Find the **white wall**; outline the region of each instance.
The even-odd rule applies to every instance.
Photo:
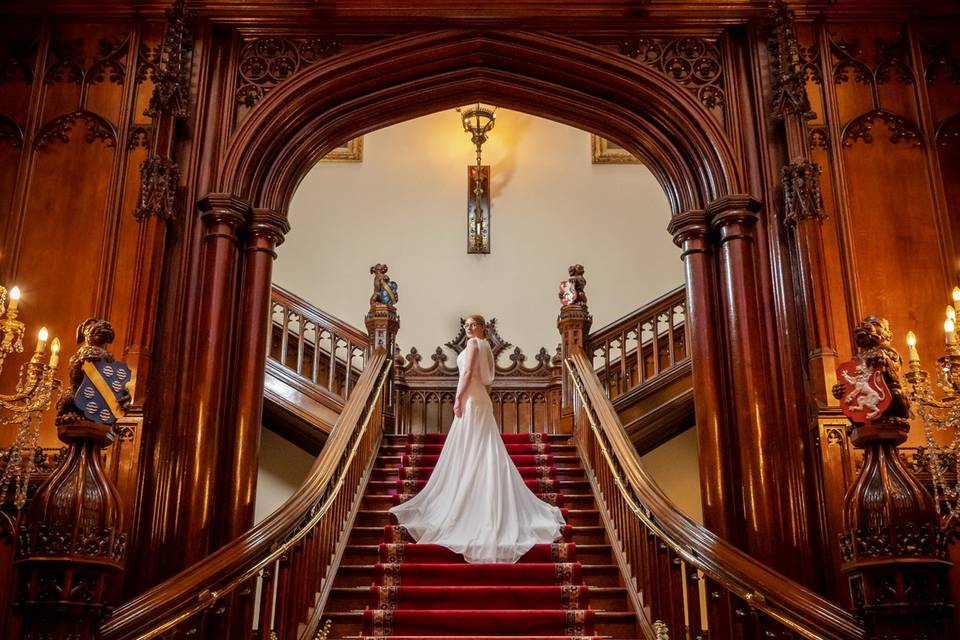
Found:
[[[288,211],[292,229],[278,253],[274,282],[361,329],[372,285],[369,266],[385,261],[400,286],[401,331],[398,340],[405,352],[413,345],[426,354],[456,334],[460,317],[474,312],[497,318],[501,335],[532,356],[541,345],[553,350],[559,341],[556,327],[558,282],[566,276],[567,265],[578,262],[586,265],[587,292],[597,328],[683,283],[681,259],[666,230],[670,214],[665,195],[651,173],[642,165],[592,165],[589,134],[554,122],[507,110],[498,111],[497,124],[484,148],[484,163],[492,166],[493,193],[490,255],[466,254],[467,165],[473,163],[473,150],[454,110],[430,115],[374,132],[365,137],[363,163],[320,163],[305,177]]]
[[[255,509],[255,521],[260,522],[282,504],[304,480],[315,459],[313,456],[266,428],[262,428]]]
[[[704,522],[700,489],[697,428],[693,427],[673,438],[642,457],[642,463],[667,495],[686,513],[699,522]]]

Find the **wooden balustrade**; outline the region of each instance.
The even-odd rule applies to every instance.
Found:
[[[496,366],[496,376],[490,393],[497,423],[503,433],[557,432],[560,413],[560,364],[543,349],[535,356],[536,366],[528,368],[525,364],[526,356],[517,348],[510,356],[510,366]],[[445,364],[447,356],[439,348],[432,356],[432,366],[420,367],[421,357],[414,348],[404,359],[398,359],[395,380],[398,412],[397,419],[398,433],[414,433],[447,432],[453,419],[453,406],[458,379],[458,369]]]
[[[682,286],[627,315],[590,334],[585,349],[608,396],[613,399],[637,387],[643,386],[662,374],[689,361],[686,325],[686,289]]]
[[[842,640],[864,639],[866,633],[857,621],[847,612],[759,562],[716,536],[678,509],[644,469],[587,354],[577,348],[565,361],[576,388],[576,436],[578,448],[601,502],[608,528],[616,530],[623,569],[634,578],[628,586],[639,610],[648,611],[647,627],[654,621],[666,623],[671,638],[730,640],[769,638],[800,638]]]
[[[186,636],[235,638],[252,637],[267,640],[273,632],[283,639],[296,636],[299,624],[307,622],[307,633],[318,628],[325,594],[316,599],[323,583],[328,589],[361,495],[358,491],[370,470],[381,438],[383,389],[393,362],[383,349],[377,349],[366,364],[328,440],[302,485],[282,506],[247,533],[186,570],[119,607],[99,631],[104,640],[167,638]],[[308,618],[310,608],[315,608],[313,619]]]
[[[271,300],[271,327],[268,352],[268,370],[278,365],[286,375],[294,374],[342,399],[347,398],[364,366],[364,355],[369,341],[367,333],[348,324],[320,310],[280,287],[274,285]]]

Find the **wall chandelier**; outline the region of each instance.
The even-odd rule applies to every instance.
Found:
[[[6,463],[0,481],[0,489],[5,493],[12,484],[14,488],[14,502],[17,508],[22,508],[26,500],[29,480],[35,467],[34,453],[37,447],[41,415],[50,405],[62,383],[53,376],[59,360],[60,342],[56,337],[49,343],[50,359],[45,361],[49,335],[46,327],[39,329],[35,350],[29,361],[21,365],[14,392],[9,394],[0,394],[0,424],[17,425],[17,432],[14,442],[6,454]],[[25,326],[18,318],[21,293],[18,287],[14,287],[9,291],[0,285],[0,374],[7,356],[15,352],[22,352]]]
[[[468,166],[467,241],[467,253],[490,254],[490,167],[482,164],[482,146],[487,140],[488,133],[495,127],[496,107],[479,103],[456,109],[461,116],[464,131],[470,134],[476,150],[476,166]]]
[[[954,287],[952,293],[953,304],[947,306],[944,324],[945,340],[945,353],[936,359],[935,381],[931,381],[931,375],[921,368],[916,336],[912,330],[905,335],[908,348],[908,371],[904,377],[908,384],[908,392],[913,413],[922,422],[925,436],[925,446],[918,451],[915,462],[926,466],[931,474],[935,500],[948,523],[955,524],[960,510],[960,336],[957,325],[957,306],[960,302],[960,287]],[[942,392],[939,399],[934,390],[938,386]]]

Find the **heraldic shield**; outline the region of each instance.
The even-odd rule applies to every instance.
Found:
[[[393,280],[388,280],[383,288],[380,292],[380,299],[383,304],[391,305],[395,305],[398,300],[398,283]]]
[[[839,397],[841,404],[841,409],[845,415],[855,422],[862,423],[869,422],[881,416],[891,404],[891,393],[883,377],[883,371],[874,370],[861,360],[856,359],[840,365],[837,369],[838,381],[843,387],[843,394]]]
[[[122,404],[127,394],[126,386],[130,379],[130,371],[125,363],[100,361],[95,363],[87,362],[83,364],[84,378],[74,398],[75,404],[88,420],[102,424],[112,424],[125,414]]]

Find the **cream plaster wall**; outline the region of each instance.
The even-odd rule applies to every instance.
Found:
[[[597,328],[683,283],[680,255],[665,229],[670,216],[666,197],[650,171],[641,165],[592,165],[588,133],[543,119],[501,109],[484,151],[484,163],[492,165],[492,254],[466,254],[467,165],[474,161],[472,148],[455,111],[440,112],[374,132],[365,136],[363,163],[320,163],[305,177],[290,206],[291,229],[275,263],[274,282],[361,329],[371,289],[370,264],[385,262],[400,286],[401,331],[398,340],[405,352],[413,345],[426,354],[456,334],[460,317],[474,312],[497,318],[502,336],[532,356],[540,346],[556,348],[557,285],[572,262],[586,265],[587,292]]]
[[[315,460],[313,456],[268,429],[264,428],[261,431],[261,446],[259,462],[255,511],[255,521],[259,522],[281,505],[302,483]]]
[[[703,523],[703,515],[700,489],[697,429],[694,427],[680,434],[642,457],[643,464],[667,495],[685,512],[699,522]]]

